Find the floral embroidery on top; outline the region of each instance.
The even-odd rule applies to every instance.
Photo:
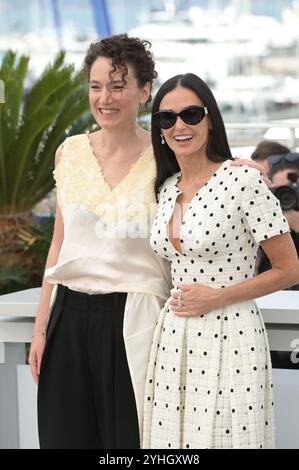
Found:
[[[105,181],[101,169],[92,152],[88,136],[84,133],[66,139],[63,144],[62,155],[53,173],[56,181],[57,191],[57,198],[62,214],[67,206],[83,207],[99,216],[109,227],[114,227],[125,221],[140,220],[148,217],[149,213],[154,211],[156,204],[154,189],[154,183],[156,176],[156,167],[152,147],[149,146],[143,150],[138,160],[133,164],[128,173],[112,191]]]

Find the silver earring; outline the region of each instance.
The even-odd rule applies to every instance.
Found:
[[[166,143],[165,142],[163,134],[161,134],[161,143],[162,145]]]

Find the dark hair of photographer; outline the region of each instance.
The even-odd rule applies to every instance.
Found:
[[[268,174],[270,170],[270,166],[268,162],[268,158],[270,155],[274,155],[278,154],[281,155],[285,154],[290,153],[290,149],[287,147],[275,141],[263,140],[257,146],[251,156],[251,159],[259,163],[266,169]]]
[[[287,153],[289,154],[274,155],[269,157],[270,169],[270,178],[272,181],[273,185],[271,189],[274,194],[279,200],[284,214],[289,224],[291,230],[291,234],[299,257],[299,153]],[[262,250],[260,248],[259,256],[258,274],[271,268],[271,265],[268,259]],[[299,290],[299,283],[290,288],[292,290]]]

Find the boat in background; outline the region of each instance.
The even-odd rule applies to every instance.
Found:
[[[178,11],[174,1],[167,1],[163,11],[149,13],[146,23],[130,30],[129,34],[147,39],[152,43],[152,50],[155,56],[157,70],[159,75],[157,85],[158,86],[173,75],[190,72],[197,74],[209,84],[214,92],[225,120],[229,122],[263,121],[273,119],[299,117],[299,58],[297,52],[299,48],[299,29],[294,26],[299,24],[299,2],[294,3],[294,9],[285,11],[281,22],[272,17],[256,16],[238,8],[238,2],[233,1],[223,10],[215,8],[208,10],[193,6],[186,11]]]
[[[258,122],[299,117],[299,0],[294,1],[294,8],[283,11],[282,21],[269,17],[254,16],[244,6],[251,2],[231,0],[230,4],[224,9],[216,8],[219,4],[216,0],[209,2],[215,8],[203,9],[194,6],[181,11],[176,7],[178,3],[172,0],[155,3],[164,5],[164,9],[151,11],[141,17],[141,25],[127,32],[131,35],[142,37],[151,41],[159,75],[155,88],[171,76],[181,73],[192,72],[203,78],[212,87],[224,118],[225,122]],[[34,30],[25,34],[16,33],[6,34],[0,33],[0,57],[4,54],[8,47],[30,56],[29,72],[26,87],[30,87],[46,66],[60,49],[62,43],[66,53],[66,61],[73,63],[77,69],[81,68],[84,56],[90,43],[95,40],[95,27],[90,27],[80,31],[66,21],[56,19],[51,28],[42,27],[40,20],[41,13],[35,9],[36,18]],[[118,11],[123,13],[125,1],[111,0],[111,4],[116,2]],[[44,0],[44,2],[34,2],[35,6],[42,3],[48,7],[47,15],[50,15],[49,5],[55,3],[55,0]],[[93,3],[99,5],[100,1],[93,0],[89,4]]]

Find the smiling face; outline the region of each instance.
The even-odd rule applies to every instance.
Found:
[[[182,158],[197,156],[200,154],[206,154],[206,148],[209,136],[209,130],[210,122],[207,114],[197,125],[188,125],[178,116],[176,122],[170,129],[160,129],[168,145],[173,151],[177,157]],[[160,103],[159,110],[171,110],[178,113],[188,106],[196,105],[197,106],[205,106],[195,92],[190,89],[179,86],[175,88],[164,96]]]
[[[100,127],[107,129],[124,126],[130,126],[135,124],[140,105],[146,102],[150,93],[150,86],[148,82],[143,88],[139,88],[132,67],[127,64],[128,73],[125,77],[126,83],[123,81],[122,72],[119,68],[114,73],[110,57],[98,57],[91,66],[90,74],[89,93],[89,100],[92,113]]]

